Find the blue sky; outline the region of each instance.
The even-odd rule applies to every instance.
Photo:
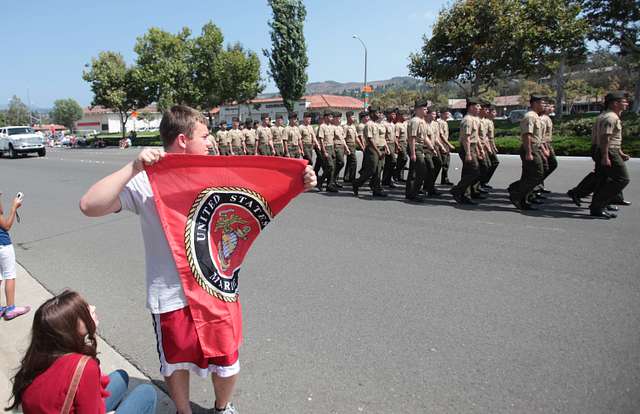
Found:
[[[92,98],[89,86],[81,77],[84,64],[103,50],[119,51],[130,64],[136,59],[133,50],[136,38],[155,26],[174,33],[185,25],[198,34],[203,24],[210,20],[220,27],[225,37],[225,43],[240,42],[246,47],[258,52],[261,58],[263,77],[267,85],[266,92],[276,91],[274,84],[268,77],[261,49],[270,47],[268,21],[271,12],[265,0],[184,0],[178,1],[158,0],[151,2],[112,0],[102,2],[70,0],[4,0],[2,10],[0,68],[0,106],[5,106],[14,94],[35,107],[50,107],[55,99],[72,97],[82,105],[88,105]],[[305,29],[310,63],[308,73],[310,81],[360,81],[363,77],[363,49],[359,42],[350,36],[357,34],[366,42],[368,50],[368,81],[407,75],[408,54],[421,48],[423,34],[429,33],[438,13],[446,1],[386,0],[305,0],[308,14]]]

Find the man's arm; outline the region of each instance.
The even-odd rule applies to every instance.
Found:
[[[80,201],[80,209],[85,216],[94,217],[98,217],[117,212],[122,208],[119,196],[121,192],[129,181],[136,175],[143,170],[145,165],[151,165],[160,160],[166,154],[162,149],[149,149],[142,150],[135,160],[130,162],[117,171],[95,183],[85,194]]]
[[[611,161],[609,157],[609,151],[610,141],[611,135],[607,134],[603,134],[603,136],[600,143],[601,153],[601,161],[604,166],[609,167],[611,166]]]

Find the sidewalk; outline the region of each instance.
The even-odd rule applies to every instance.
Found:
[[[27,346],[34,313],[37,307],[52,295],[32,277],[18,264],[17,269],[16,298],[19,305],[29,304],[33,309],[27,314],[10,321],[0,320],[0,412],[4,409],[10,396],[11,384],[11,379]],[[119,354],[101,338],[98,338],[98,356],[101,362],[101,369],[103,373],[107,374],[116,369],[124,369],[130,376],[130,389],[137,384],[150,382],[146,376]],[[158,397],[157,414],[175,413],[175,407],[167,395],[156,387]],[[1,295],[4,302],[4,294],[2,290]]]

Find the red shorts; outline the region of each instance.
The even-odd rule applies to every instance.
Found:
[[[188,370],[202,377],[206,377],[210,372],[222,377],[231,377],[239,372],[238,350],[234,354],[210,358],[205,358],[201,348],[189,307],[173,311],[160,314],[152,314],[157,343],[157,348],[160,360],[160,371],[163,376],[167,377],[177,370]]]

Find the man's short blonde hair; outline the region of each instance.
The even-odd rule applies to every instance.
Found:
[[[174,142],[178,135],[183,134],[191,138],[197,122],[206,125],[206,121],[203,115],[197,110],[185,105],[176,105],[164,112],[159,129],[162,142],[165,149],[169,148]]]

